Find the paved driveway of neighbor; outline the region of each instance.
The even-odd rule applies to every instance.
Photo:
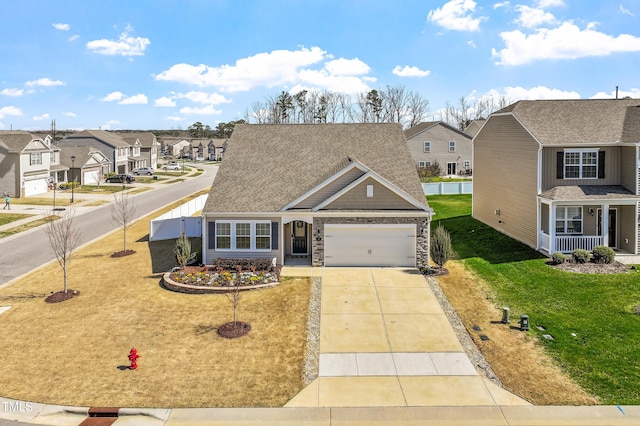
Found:
[[[313,274],[322,276],[319,377],[288,403],[286,407],[343,407],[462,406],[531,405],[480,376],[465,353],[453,329],[424,277],[416,269],[394,268],[313,268]]]

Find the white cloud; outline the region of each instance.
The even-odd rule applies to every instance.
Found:
[[[554,59],[573,59],[585,57],[604,56],[619,52],[640,52],[640,38],[627,34],[622,34],[616,37],[596,31],[591,27],[582,30],[571,22],[565,22],[559,27],[552,29],[539,29],[533,34],[527,35],[518,30],[509,32],[503,32],[499,34],[507,47],[500,50],[492,49],[492,57],[497,59],[497,64],[508,65],[521,65],[530,63],[537,60]]]
[[[61,23],[55,23],[51,25],[57,30],[65,31],[69,31],[70,30],[70,26],[69,24]]]
[[[290,90],[293,94],[303,87],[307,87],[318,90],[327,90],[340,93],[353,94],[369,91],[368,85],[364,83],[363,78],[352,76],[340,76],[333,75],[324,70],[314,70],[306,69],[300,71],[298,75],[299,84]]]
[[[479,26],[482,21],[487,19],[487,17],[474,17],[471,15],[475,12],[476,2],[472,0],[450,0],[441,7],[434,10],[429,11],[427,19],[438,25],[450,30],[463,31],[475,31],[479,30]]]
[[[547,12],[542,9],[534,8],[524,5],[516,5],[515,9],[521,14],[514,22],[523,27],[528,28],[536,28],[544,24],[552,24],[556,22],[556,19],[553,14]]]
[[[392,71],[393,74],[402,77],[425,77],[432,73],[428,70],[421,70],[417,67],[413,66],[406,66],[402,67],[398,65]]]
[[[640,97],[640,88],[633,88],[627,91],[623,90],[618,90],[618,98],[623,98],[628,97],[636,99]],[[609,93],[603,92],[601,91],[590,97],[590,99],[615,99],[616,94],[614,90]]]
[[[100,100],[105,102],[118,101],[124,98],[124,94],[123,93],[118,91],[115,91],[110,93]]]
[[[40,116],[33,116],[33,120],[35,121],[39,121],[44,119],[48,119],[50,117],[48,113],[46,113]]]
[[[534,3],[540,8],[545,8],[554,7],[565,6],[565,4],[563,0],[538,0]]]
[[[4,118],[6,116],[10,116],[8,115],[15,116],[21,116],[23,115],[22,111],[18,108],[13,106],[6,106],[0,108],[0,119]]]
[[[474,48],[477,48],[477,46],[474,41],[475,40],[470,40],[467,42],[467,46],[468,45]]]
[[[76,34],[74,35],[69,37],[68,40],[69,41],[73,41],[77,40],[80,36]]]
[[[154,105],[158,107],[172,107],[176,106],[176,103],[171,98],[167,97],[162,97],[155,100]]]
[[[325,68],[331,75],[342,76],[354,76],[366,74],[370,71],[370,67],[365,63],[356,57],[353,59],[347,59],[341,58],[329,61],[325,63]]]
[[[146,95],[142,94],[137,94],[123,99],[118,103],[121,105],[132,105],[136,104],[143,105],[148,103],[148,99]]]
[[[102,125],[100,127],[101,130],[114,130],[120,127],[121,126],[117,126],[121,123],[120,122],[119,120],[109,120]],[[115,128],[111,126],[116,126]]]
[[[11,88],[4,88],[0,93],[0,94],[13,97],[18,97],[23,95],[24,94],[24,90],[23,89]]]
[[[66,84],[65,82],[58,80],[52,80],[48,78],[40,78],[40,79],[29,81],[26,82],[26,86],[41,86],[45,87],[60,86],[65,86]]]
[[[175,116],[168,116],[164,118],[166,119],[165,120],[173,121],[178,122],[183,121],[184,119],[183,117]]]
[[[534,100],[557,99],[580,99],[581,97],[579,93],[574,91],[567,91],[558,89],[554,89],[543,86],[538,86],[529,88],[525,88],[520,86],[514,87],[507,87],[499,89],[492,89],[480,97],[480,99],[494,99],[505,98],[512,102],[520,100]]]
[[[87,49],[99,54],[106,55],[137,56],[143,56],[146,48],[150,43],[150,39],[143,37],[134,37],[129,34],[133,32],[133,27],[129,25],[120,35],[118,40],[114,40],[102,39],[90,41],[86,44]]]
[[[502,2],[496,3],[493,5],[493,9],[497,9],[502,7],[506,7],[509,6],[510,2],[509,1],[506,1]]]
[[[168,69],[155,76],[156,80],[170,81],[205,87],[218,87],[223,91],[232,92],[247,91],[259,86],[271,87],[297,83],[300,68],[319,63],[325,58],[326,52],[318,47],[306,48],[302,47],[296,51],[278,50],[267,53],[260,53],[253,56],[237,60],[235,65],[224,65],[217,67],[211,67],[203,64],[193,65],[182,63],[173,65]]]
[[[176,98],[184,98],[190,100],[190,101],[207,105],[217,105],[225,103],[230,103],[231,101],[227,99],[222,95],[217,93],[208,93],[200,91],[191,91],[184,94],[180,94],[176,95]]]
[[[63,112],[63,115],[68,117],[75,118],[77,115],[75,113],[71,112]]]
[[[184,107],[180,109],[180,113],[187,115],[214,115],[219,114],[223,111],[219,110],[216,110],[212,105],[208,105],[203,107],[198,108],[188,107]]]
[[[627,9],[622,5],[620,5],[619,7],[619,11],[622,15],[623,14],[627,15],[633,17],[636,15],[634,13]]]

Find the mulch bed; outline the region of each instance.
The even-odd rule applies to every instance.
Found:
[[[136,253],[136,251],[134,250],[124,250],[122,251],[115,252],[109,257],[116,258],[127,256]]]
[[[248,333],[251,329],[251,325],[248,323],[240,321],[230,322],[222,325],[218,328],[217,333],[222,337],[229,339],[237,338],[242,336]]]
[[[45,303],[57,303],[65,301],[75,297],[81,293],[78,290],[67,289],[67,292],[61,291],[53,293],[45,299]]]
[[[425,269],[423,272],[424,275],[434,277],[448,275],[449,273],[448,269],[447,269],[443,267],[441,268],[433,268]]]
[[[559,264],[555,264],[551,261],[546,263],[551,267],[568,272],[587,274],[614,274],[628,271],[630,268],[622,263],[616,262],[609,264],[603,264],[588,262],[590,263],[584,263],[566,262]]]

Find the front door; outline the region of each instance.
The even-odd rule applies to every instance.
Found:
[[[452,162],[448,162],[447,165],[447,175],[455,175],[456,173],[456,164],[458,163]]]
[[[617,209],[609,209],[608,226],[608,246],[612,248],[617,248]],[[598,209],[598,234],[602,236],[602,209]]]
[[[292,255],[297,256],[304,255],[308,255],[307,244],[307,224],[303,221],[293,221],[292,224]]]

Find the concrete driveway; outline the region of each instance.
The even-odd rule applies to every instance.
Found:
[[[308,268],[310,273],[322,278],[319,377],[288,403],[286,407],[393,407],[531,405],[522,399],[506,391],[480,376],[464,351],[454,331],[425,278],[415,269],[393,268]],[[303,271],[284,268],[283,274],[298,274]]]

